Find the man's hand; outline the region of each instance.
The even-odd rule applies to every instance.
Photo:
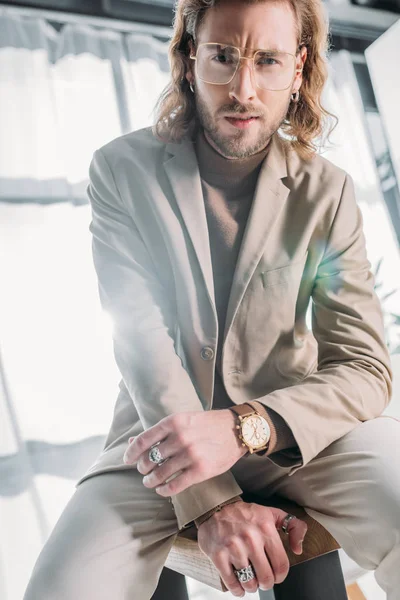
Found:
[[[129,445],[124,456],[125,465],[137,463],[137,468],[140,473],[147,475],[143,481],[145,487],[154,488],[162,496],[176,495],[194,484],[199,483],[228,471],[249,450],[242,446],[235,429],[236,417],[232,410],[226,409],[219,410],[183,412],[168,416],[152,427],[137,436]],[[151,462],[148,455],[150,448],[157,443],[162,457],[167,460],[159,466]],[[174,476],[170,483],[162,484]]]
[[[289,562],[286,551],[281,540],[278,532],[287,513],[277,508],[239,501],[225,506],[206,521],[199,526],[197,539],[200,549],[210,558],[218,570],[223,581],[232,594],[236,596],[243,596],[245,592],[253,593],[260,589],[270,589],[275,585],[283,582],[289,572]],[[307,530],[307,524],[297,517],[288,523],[289,543],[293,552],[300,554],[302,549],[301,545]],[[251,563],[256,577],[247,583],[240,583],[233,571],[247,567]]]

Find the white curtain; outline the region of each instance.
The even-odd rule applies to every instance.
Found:
[[[73,491],[75,482],[100,451],[111,420],[120,378],[113,359],[110,324],[100,305],[91,253],[90,210],[86,196],[89,163],[94,150],[115,137],[153,123],[152,107],[169,78],[166,44],[151,36],[123,33],[85,25],[67,24],[59,32],[44,19],[19,17],[3,9],[0,15],[0,336],[0,600],[21,599],[39,551]],[[362,110],[348,54],[342,53],[332,61],[333,73],[327,90],[326,103],[342,119],[334,138],[338,146],[323,154],[353,174],[364,217],[371,262],[385,256],[382,273],[387,291],[399,284],[399,257],[391,225],[380,191],[363,121]]]
[[[84,25],[68,24],[58,31],[42,18],[14,16],[4,9],[0,13],[0,354],[0,600],[16,600],[22,597],[35,560],[52,527],[73,491],[75,482],[100,451],[111,420],[119,379],[112,352],[110,324],[100,307],[91,253],[91,243],[89,231],[90,209],[85,191],[88,181],[88,166],[94,150],[117,136],[151,124],[154,101],[167,83],[169,72],[166,44],[149,35],[125,34]]]
[[[400,327],[394,323],[390,313],[400,313],[400,254],[395,231],[383,195],[371,144],[378,144],[379,140],[375,137],[371,140],[358,84],[349,51],[343,50],[332,54],[330,62],[330,77],[323,96],[324,105],[339,118],[339,124],[331,136],[331,145],[327,144],[321,154],[348,172],[353,177],[356,193],[356,197],[362,213],[367,246],[367,253],[374,272],[381,261],[376,283],[378,287],[377,292],[382,302],[386,327],[387,344],[392,352],[399,352],[400,336]],[[385,295],[397,289],[397,291],[385,300]]]
[[[372,79],[374,86],[377,102],[384,124],[398,181],[400,181],[400,126],[399,103],[400,90],[399,69],[398,61],[400,56],[400,17],[399,20],[372,44],[366,49],[366,56]]]
[[[380,263],[376,280],[376,291],[381,300],[384,318],[386,341],[390,351],[394,374],[393,399],[383,413],[400,418],[400,347],[399,325],[391,314],[400,314],[400,254],[395,231],[382,192],[374,156],[386,149],[384,142],[374,135],[372,140],[366,117],[350,53],[345,50],[331,54],[329,69],[330,77],[324,90],[323,101],[324,106],[339,118],[339,124],[331,136],[331,142],[320,153],[335,164],[349,172],[354,181],[356,197],[362,214],[367,247],[367,253],[374,273]],[[387,597],[376,582],[373,573],[362,569],[340,548],[339,555],[347,584],[357,581],[367,600],[383,600]],[[379,115],[368,115],[370,124],[379,119]],[[381,132],[378,125],[374,132]]]

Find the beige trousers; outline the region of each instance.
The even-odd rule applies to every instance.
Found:
[[[177,524],[172,505],[168,498],[161,498],[155,491],[142,486],[142,475],[135,469],[95,475],[81,483],[68,503],[38,558],[23,600],[149,600],[155,591],[165,561],[177,532]],[[277,493],[302,505],[309,514],[331,532],[348,555],[363,568],[374,571],[378,584],[386,591],[388,600],[400,600],[400,421],[391,417],[381,416],[363,423],[328,447],[303,468],[290,475],[290,468],[277,467],[268,457],[248,455],[235,464],[232,471],[242,489],[266,496]]]

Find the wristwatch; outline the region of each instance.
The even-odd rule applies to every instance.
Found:
[[[242,446],[247,446],[250,454],[268,449],[271,433],[270,427],[266,419],[259,414],[254,407],[246,403],[233,406],[228,408],[238,415],[238,423],[236,426],[240,440],[242,440]]]

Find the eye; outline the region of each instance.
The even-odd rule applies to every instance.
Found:
[[[232,57],[224,53],[220,53],[211,57],[211,60],[218,63],[223,64],[228,64],[232,63]]]
[[[283,60],[281,56],[282,55],[275,54],[273,55],[269,53],[262,53],[260,52],[256,55],[255,60],[256,64],[260,66],[282,66],[283,64]]]
[[[270,65],[277,64],[279,63],[274,59],[271,57],[263,57],[257,60],[258,65],[259,64],[266,64]]]

